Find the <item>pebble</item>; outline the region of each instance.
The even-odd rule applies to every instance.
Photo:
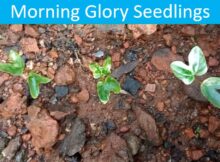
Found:
[[[131,50],[127,51],[129,52],[126,52],[124,58],[125,56],[125,61],[128,62],[136,61],[138,59],[137,54],[135,51]]]
[[[17,25],[10,25],[10,30],[14,32],[21,32],[23,29],[23,25],[19,24],[15,24]]]
[[[4,137],[0,137],[0,152],[5,148],[8,142],[8,139]]]
[[[195,150],[191,151],[191,152],[190,156],[192,160],[198,160],[204,155],[202,150]]]
[[[79,46],[82,45],[83,41],[81,37],[79,35],[75,34],[74,37],[74,38],[76,42]]]
[[[20,41],[19,43],[24,53],[31,53],[31,52],[35,53],[39,53],[40,51],[39,47],[38,46],[37,40],[34,38],[29,38],[23,37]]]
[[[88,101],[90,96],[89,97],[89,93],[87,89],[82,89],[76,96],[80,102],[84,102],[84,103]]]
[[[29,133],[25,134],[22,135],[22,140],[25,142],[29,141],[31,138],[31,134]]]
[[[124,90],[125,90],[133,95],[136,95],[138,91],[141,87],[141,83],[137,80],[129,76],[127,76],[122,86]]]
[[[120,132],[123,133],[124,133],[128,132],[130,128],[128,126],[124,126],[120,128]]]
[[[26,161],[25,158],[25,151],[26,150],[22,149],[16,154],[15,159],[15,161],[18,162],[22,162]]]
[[[101,50],[97,51],[97,52],[93,54],[96,58],[100,58],[104,56],[104,52]]]
[[[76,78],[75,73],[75,72],[72,67],[68,66],[69,65],[65,65],[63,66],[58,69],[54,79],[57,85],[68,85],[74,83]]]
[[[68,87],[66,86],[55,86],[55,90],[56,96],[57,97],[61,98],[67,95],[69,91]]]
[[[187,36],[194,36],[196,32],[194,27],[190,26],[184,26],[181,31],[181,32]]]
[[[156,84],[147,84],[145,87],[145,91],[149,92],[153,92],[154,93],[156,89]]]
[[[30,25],[26,25],[25,28],[25,34],[32,37],[38,37],[39,33],[38,35],[38,31],[37,33],[36,30],[32,27]]]
[[[128,146],[130,149],[133,156],[137,154],[140,148],[141,143],[140,139],[136,136],[134,135],[130,135],[130,133],[127,137],[126,135],[126,141],[128,145]]]
[[[78,103],[79,101],[77,97],[76,97],[74,93],[70,98],[70,102],[74,104]]]
[[[20,137],[15,137],[17,138],[12,139],[7,146],[2,152],[2,155],[8,159],[11,160],[15,155],[19,148],[21,144],[20,139]]]
[[[8,128],[7,131],[8,135],[12,137],[16,135],[17,131],[17,128],[14,126],[12,126]]]
[[[152,24],[146,25],[134,24],[136,25],[128,25],[128,29],[132,31],[133,35],[134,38],[136,39],[140,37],[140,36],[144,34],[149,35],[154,34],[152,33],[156,32],[157,28],[157,25]]]
[[[220,119],[218,119],[218,118],[214,116],[210,116],[209,119],[208,125],[208,129],[210,133],[214,133],[220,126]]]

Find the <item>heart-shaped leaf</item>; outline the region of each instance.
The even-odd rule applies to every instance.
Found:
[[[180,61],[176,61],[172,62],[170,66],[171,68],[171,69],[176,77],[184,82],[184,84],[188,85],[192,83],[193,82],[195,78],[192,72],[191,67],[187,65]]]
[[[28,84],[30,93],[32,97],[32,98],[36,99],[39,95],[40,91],[40,84],[45,84],[50,82],[52,80],[48,78],[40,75],[33,72],[30,72],[28,76]]]
[[[25,64],[23,59],[16,51],[12,50],[11,50],[9,54],[9,63],[0,63],[0,71],[8,73],[14,75],[18,76],[22,75],[24,70]]]
[[[103,81],[99,81],[97,84],[97,90],[100,101],[104,104],[106,104],[108,102],[110,95],[111,92],[113,92],[117,94],[120,93],[121,89],[119,82],[117,80],[110,76],[109,76]]]
[[[205,97],[206,97],[208,101],[214,105],[215,107],[220,108],[220,91],[219,93],[220,89],[220,78],[218,77],[211,77],[203,81],[203,83],[201,85],[201,91],[204,96]]]
[[[98,65],[100,64],[95,63],[91,63],[89,66],[90,69],[93,73],[93,77],[96,79],[100,79],[98,78],[104,77],[110,74],[111,72],[111,59],[112,58],[108,57],[104,60],[103,66]]]
[[[204,75],[207,71],[208,69],[205,57],[203,53],[203,52],[200,47],[196,46],[190,51],[188,58],[190,68],[191,67],[193,74],[199,76]]]

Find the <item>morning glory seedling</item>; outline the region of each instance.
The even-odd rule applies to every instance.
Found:
[[[197,46],[191,50],[189,54],[188,59],[189,64],[188,65],[180,61],[176,61],[172,62],[170,66],[175,76],[182,81],[183,81],[184,84],[188,85],[192,84],[195,79],[196,76],[201,76],[207,73],[208,68],[207,65],[205,57],[201,49]],[[215,107],[220,108],[220,78],[218,77],[211,77],[203,81],[200,87],[202,93],[204,97],[206,97],[208,101],[214,105]]]
[[[101,67],[99,64],[95,63],[91,63],[89,66],[89,67],[93,74],[93,76],[95,79],[99,79],[98,83],[97,84],[97,91],[100,101],[104,104],[106,104],[109,100],[111,92],[116,93],[114,94],[119,94],[121,90],[121,88],[119,82],[109,74],[111,74],[111,58],[109,57],[107,57],[104,61],[103,65]]]
[[[3,72],[8,73],[15,76],[22,76],[24,72],[25,67],[25,63],[23,59],[19,53],[13,50],[12,49],[9,53],[9,59],[8,63],[0,63],[0,71]],[[45,84],[50,82],[51,80],[48,78],[35,73],[36,72],[30,72],[28,75],[27,81],[28,83],[30,93],[32,97],[32,98],[36,99],[39,96],[40,90],[39,91],[40,84]]]

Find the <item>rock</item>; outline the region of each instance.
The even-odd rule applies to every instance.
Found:
[[[103,130],[105,133],[106,134],[107,134],[116,129],[116,125],[115,125],[114,121],[110,120],[107,120],[107,121],[103,123]]]
[[[17,25],[10,25],[10,30],[14,32],[21,32],[23,29],[23,25],[19,24],[15,24]]]
[[[164,36],[163,34],[163,38],[165,41],[167,46],[171,46],[172,42],[172,35],[170,34],[165,34]]]
[[[31,134],[29,133],[25,134],[23,134],[22,137],[22,141],[27,142],[31,139]]]
[[[84,123],[78,118],[76,118],[73,123],[70,133],[67,135],[60,145],[59,148],[60,153],[62,153],[64,155],[72,156],[76,153],[79,152],[84,145],[86,140],[85,127]]]
[[[185,26],[184,24],[184,26],[181,31],[181,32],[187,36],[194,36],[196,32],[194,27],[190,26]]]
[[[158,102],[156,105],[156,106],[159,112],[160,111],[164,111],[165,106],[164,102]]]
[[[190,155],[191,159],[196,161],[197,160],[198,160],[204,155],[202,150],[194,150],[192,151],[191,151]]]
[[[188,128],[184,130],[184,136],[185,134],[187,138],[188,137],[190,139],[194,137],[195,137],[195,136],[194,132],[192,128]]]
[[[124,57],[126,62],[132,62],[137,60],[138,58],[138,57],[135,51],[131,50],[130,50],[127,52],[126,53]]]
[[[156,89],[156,84],[147,84],[145,87],[145,91],[149,92],[153,92],[154,93]]]
[[[208,125],[208,129],[210,133],[214,133],[220,126],[220,119],[214,116],[210,116],[209,118]]]
[[[142,110],[140,109],[142,108],[134,108],[134,111],[136,115],[138,122],[140,126],[145,132],[147,136],[149,141],[151,141],[154,145],[158,146],[162,143],[161,142],[159,135],[158,129],[155,121],[151,115]]]
[[[125,25],[121,25],[123,24],[119,25],[95,25],[95,27],[96,27],[100,30],[104,32],[108,32],[111,31],[120,33],[124,33],[125,27]]]
[[[38,37],[39,34],[37,32],[34,28],[29,25],[26,25],[25,28],[25,33],[26,35],[36,38],[34,37]]]
[[[113,52],[112,58],[112,62],[120,62],[121,54],[118,52],[114,53]]]
[[[132,155],[136,155],[138,152],[140,148],[141,142],[139,138],[137,136],[129,134],[129,135],[125,137],[129,148],[130,148]]]
[[[11,94],[1,105],[0,103],[0,115],[4,117],[5,118],[9,118],[15,115],[22,114],[22,112],[26,111],[24,107],[24,100],[19,93],[15,93]]]
[[[31,52],[35,53],[39,53],[40,51],[39,46],[38,48],[38,44],[36,40],[37,39],[31,38],[22,38],[19,43],[21,47],[23,52],[26,53],[31,53]]]
[[[8,139],[4,137],[0,137],[0,152],[2,152],[2,151],[6,146],[8,142]]]
[[[15,155],[19,148],[21,144],[20,141],[20,137],[15,137],[17,138],[12,139],[7,146],[2,152],[2,155],[8,159],[11,160]]]
[[[132,161],[129,156],[129,151],[127,147],[126,142],[120,137],[113,133],[111,135],[104,140],[102,146],[102,150],[101,154],[98,158],[97,162],[128,162]]]
[[[133,78],[129,76],[127,76],[122,86],[124,90],[125,90],[133,95],[136,95],[138,91],[141,87],[141,83]]]
[[[59,57],[57,51],[52,49],[53,50],[49,51],[49,54],[51,58],[55,59]]]
[[[8,75],[10,74],[5,73],[1,73],[0,78],[0,86],[6,81],[8,80],[10,76]]]
[[[123,133],[124,133],[128,132],[130,128],[128,126],[124,126],[120,128],[120,132]]]
[[[47,110],[41,110],[40,108],[33,106],[32,106],[28,108],[28,115],[30,119],[29,123],[27,123],[27,127],[29,130],[32,136],[32,144],[36,149],[37,150],[41,148],[50,148],[55,144],[57,140],[58,132],[59,127],[57,121],[51,118],[46,111]]]
[[[15,159],[15,161],[18,162],[22,162],[26,161],[25,158],[25,151],[26,150],[22,149],[16,154]]]
[[[183,88],[186,95],[193,99],[197,101],[207,102],[207,99],[202,95],[200,87],[201,83],[201,82],[207,78],[208,78],[209,75],[205,75],[200,77],[197,76],[193,83],[189,85],[187,85],[183,84]]]
[[[16,135],[17,131],[17,128],[14,126],[12,126],[8,128],[7,131],[8,135],[12,137]]]
[[[84,102],[84,103],[88,101],[90,96],[89,97],[89,93],[87,89],[82,89],[76,96],[80,102]]]
[[[113,69],[112,76],[118,79],[124,74],[128,73],[135,69],[135,68],[138,64],[138,61],[132,61],[134,62],[130,62],[126,64],[121,65],[121,66],[114,70]]]
[[[100,58],[104,56],[104,52],[101,50],[97,51],[97,52],[93,54],[96,58]]]
[[[79,101],[79,100],[75,95],[74,93],[70,98],[70,102],[74,104],[78,103]]]
[[[56,97],[57,97],[61,98],[67,95],[69,91],[69,90],[67,86],[55,86],[55,91],[56,95],[55,93]]]
[[[219,61],[215,58],[213,57],[209,57],[208,65],[212,67],[217,66],[219,65]]]
[[[81,37],[79,35],[75,34],[74,37],[74,38],[76,42],[79,46],[83,43],[83,41]]]
[[[154,52],[153,55],[151,62],[155,67],[159,70],[170,72],[172,72],[170,68],[170,64],[174,61],[183,61],[183,58],[180,56],[173,54],[171,50],[168,48],[164,48],[160,49]]]
[[[60,120],[67,116],[69,113],[64,112],[60,111],[52,111],[51,110],[50,115],[57,120]]]
[[[136,39],[140,37],[140,36],[144,34],[149,35],[153,34],[157,29],[157,25],[153,24],[144,25],[138,24],[134,24],[136,25],[128,25],[128,29],[132,31],[133,35],[134,38]]]
[[[22,85],[23,84],[15,83],[12,88],[14,92],[14,93],[18,93],[22,94],[22,93],[24,89]]]
[[[75,71],[70,66],[66,65],[65,65],[61,67],[60,67],[57,72],[54,79],[55,79],[56,84],[59,85],[67,85],[71,84],[75,82]]]

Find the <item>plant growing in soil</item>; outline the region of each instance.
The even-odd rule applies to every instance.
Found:
[[[178,79],[182,80],[184,84],[188,85],[192,84],[195,79],[196,76],[201,76],[207,73],[208,69],[208,68],[205,57],[200,47],[196,46],[190,51],[188,58],[188,60],[189,64],[187,65],[184,63],[180,61],[176,61],[172,62],[170,66],[174,74]],[[208,101],[214,105],[215,107],[220,108],[220,78],[218,77],[211,77],[206,79],[201,83],[200,88],[202,93],[204,97],[206,97]]]
[[[9,59],[8,63],[0,63],[0,71],[3,72],[8,73],[15,76],[21,76],[25,78],[26,78],[24,72],[25,67],[25,63],[23,59],[19,53],[13,50],[12,49],[9,53]],[[40,84],[45,84],[50,82],[52,80],[48,78],[40,75],[32,71],[30,72],[29,73],[27,79],[28,84],[30,93],[32,98],[36,99],[39,95],[40,91]]]
[[[105,104],[109,101],[110,93],[112,92],[116,94],[119,94],[121,90],[120,84],[116,79],[111,76],[111,58],[109,57],[107,57],[104,61],[103,65],[101,67],[99,64],[95,63],[91,63],[89,66],[89,67],[93,74],[93,76],[95,79],[99,79],[97,85],[97,91],[100,101],[104,104]]]

